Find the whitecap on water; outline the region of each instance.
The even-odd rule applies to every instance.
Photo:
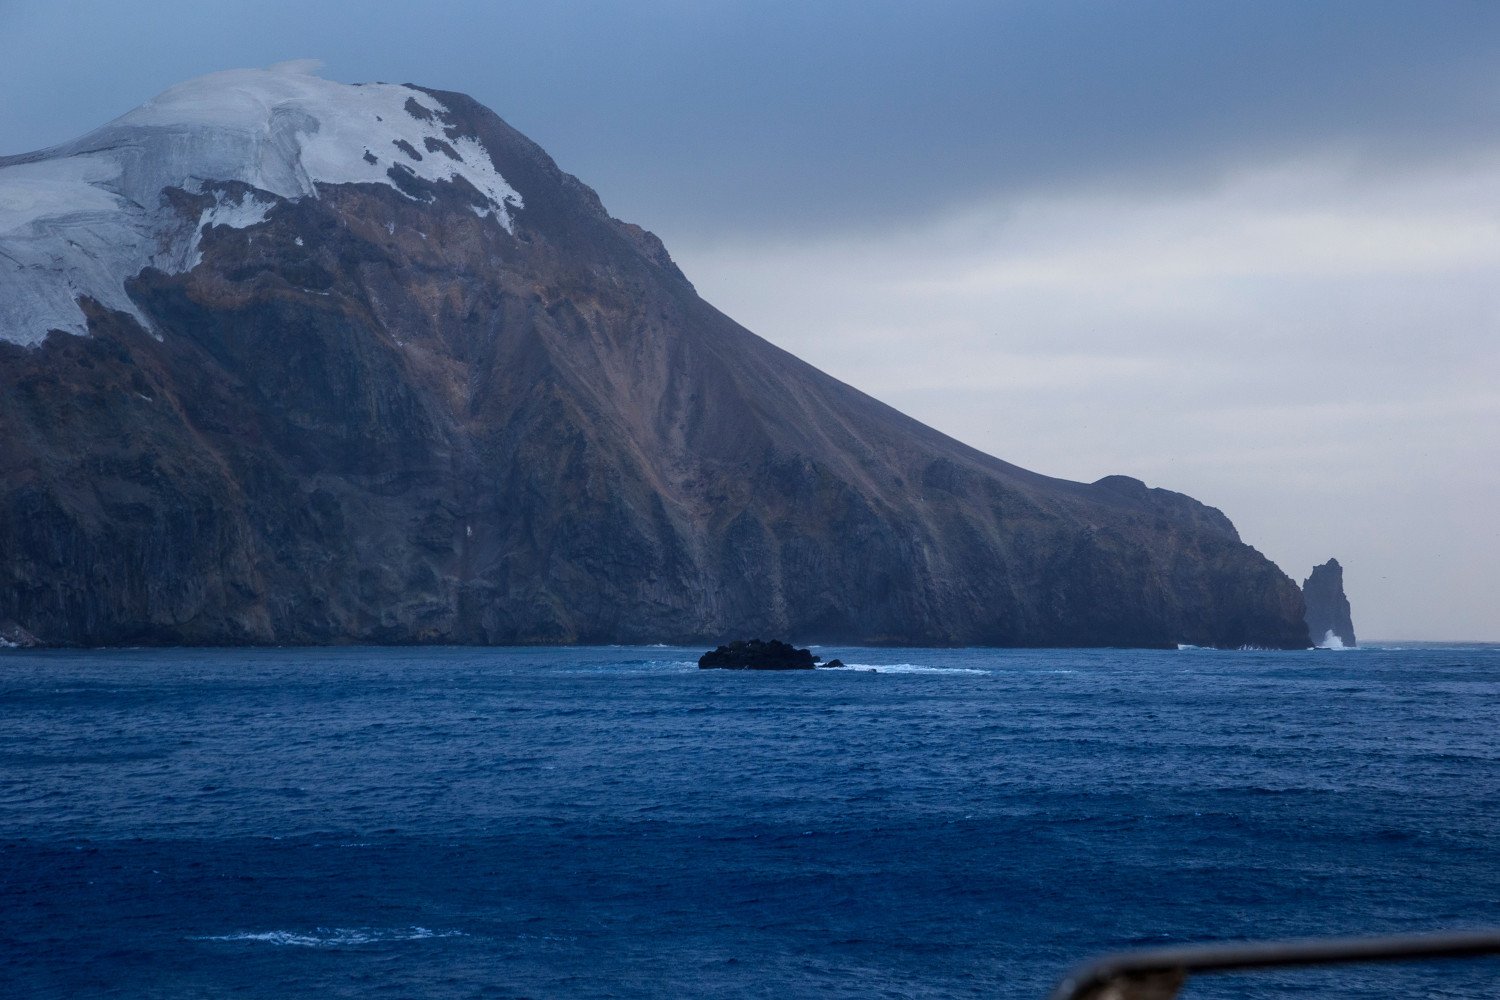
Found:
[[[951,667],[938,667],[906,663],[892,664],[871,664],[849,663],[839,667],[818,669],[823,670],[838,670],[900,674],[969,674],[980,675],[988,671],[973,668]]]
[[[575,669],[584,673],[597,674],[679,672],[698,669],[696,661],[655,659],[636,659],[576,664]]]
[[[380,943],[424,940],[465,936],[462,931],[439,931],[417,926],[402,928],[316,928],[310,931],[275,930],[256,932],[243,932],[220,935],[193,936],[188,939],[199,941],[264,943],[273,945],[318,948],[335,948]]]

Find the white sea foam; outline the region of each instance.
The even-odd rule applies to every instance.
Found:
[[[1335,650],[1342,650],[1347,648],[1342,641],[1341,637],[1336,634],[1333,630],[1328,630],[1323,639],[1317,644],[1317,648]]]
[[[938,667],[908,663],[890,664],[871,664],[847,663],[840,667],[819,669],[841,670],[895,674],[962,674],[981,675],[988,672],[980,669],[955,667]]]
[[[576,668],[591,673],[623,673],[678,672],[698,669],[696,661],[682,660],[649,660],[639,660],[578,664]]]
[[[277,930],[258,932],[243,932],[220,935],[193,936],[189,940],[223,942],[249,942],[285,946],[317,948],[336,948],[390,942],[412,941],[467,936],[461,931],[437,931],[417,926],[401,928],[316,928],[310,931]]]

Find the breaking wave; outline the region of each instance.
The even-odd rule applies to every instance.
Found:
[[[1321,641],[1317,643],[1317,648],[1323,649],[1342,650],[1347,648],[1342,641],[1341,637],[1336,634],[1333,630],[1329,630]]]

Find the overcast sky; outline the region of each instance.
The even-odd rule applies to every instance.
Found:
[[[215,70],[316,57],[330,79],[407,81],[470,93],[543,145],[567,169],[597,189],[612,213],[656,231],[705,297],[758,333],[850,383],[975,446],[1038,471],[1083,480],[1124,472],[1223,508],[1246,538],[1299,580],[1329,555],[1340,558],[1362,638],[1500,639],[1500,2],[1123,2],[633,2],[543,5],[447,0],[379,8],[367,3],[0,0],[0,154],[35,149],[82,134],[180,80]]]

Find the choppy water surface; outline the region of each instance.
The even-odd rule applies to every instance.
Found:
[[[219,997],[1041,997],[1068,965],[1099,950],[1193,940],[1500,925],[1500,647],[1459,646],[1307,653],[823,649],[868,669],[770,674],[696,670],[694,649],[385,649],[6,653],[0,656],[0,994],[22,996]],[[1485,962],[1220,978],[1189,989],[1188,997],[1489,997],[1500,993],[1500,964]]]

